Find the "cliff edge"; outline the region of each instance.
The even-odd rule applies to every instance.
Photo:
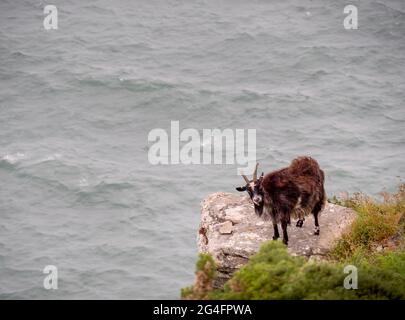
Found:
[[[198,235],[198,252],[211,254],[217,264],[217,277],[214,287],[220,287],[238,269],[247,262],[249,257],[257,252],[260,246],[264,241],[271,240],[273,235],[273,229],[271,221],[264,221],[255,215],[253,205],[248,196],[220,192],[209,195],[202,203],[201,218]],[[320,215],[320,236],[313,235],[314,222],[312,216],[307,217],[302,228],[296,227],[294,220],[288,228],[289,241],[288,252],[292,255],[299,255],[318,259],[323,257],[332,247],[336,239],[340,238],[345,229],[352,223],[357,214],[351,209],[333,204],[327,203]]]

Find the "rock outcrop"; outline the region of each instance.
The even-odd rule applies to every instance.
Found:
[[[220,287],[238,269],[247,262],[249,257],[256,252],[264,241],[271,240],[273,235],[273,229],[271,221],[264,221],[255,215],[253,206],[249,197],[228,193],[216,193],[209,196],[202,202],[201,217],[198,238],[198,246],[199,252],[212,254],[217,266],[218,275],[215,286]],[[288,229],[289,239],[288,251],[293,255],[305,256],[315,258],[322,258],[330,249],[335,241],[353,221],[356,215],[353,210],[337,205],[327,203],[320,215],[320,236],[313,235],[314,222],[312,216],[307,217],[302,228],[296,228],[293,220]]]

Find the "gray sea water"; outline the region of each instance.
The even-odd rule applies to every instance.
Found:
[[[307,0],[262,1],[214,0],[180,1],[80,0],[0,0],[0,298],[89,299],[179,298],[179,289],[193,282],[200,200],[215,191],[233,192],[242,180],[235,174],[237,165],[151,165],[148,160],[148,133],[155,128],[169,129],[171,120],[179,120],[181,128],[257,129],[257,157],[265,172],[287,165],[294,156],[305,154],[315,157],[325,171],[327,195],[359,191],[374,195],[384,189],[391,191],[403,180],[405,168],[405,4],[404,0],[350,1],[358,7],[359,30],[345,30],[343,25],[345,1]],[[58,266],[58,290],[44,290],[42,269],[47,265]],[[45,4],[55,4],[58,10],[58,30],[45,31],[43,24]]]

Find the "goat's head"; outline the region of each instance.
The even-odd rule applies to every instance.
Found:
[[[245,175],[242,175],[242,176],[246,183],[246,185],[239,187],[235,189],[240,192],[247,191],[254,205],[255,209],[255,213],[260,216],[261,216],[263,212],[264,202],[264,192],[261,183],[263,179],[264,174],[263,172],[259,179],[257,178],[257,174],[258,164],[257,162],[253,175],[253,180],[249,180]]]

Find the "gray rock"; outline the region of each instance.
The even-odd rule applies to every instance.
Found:
[[[219,229],[218,227],[219,233],[224,234],[231,234],[233,230],[233,223],[231,221],[227,221],[219,225]]]
[[[199,252],[211,254],[217,263],[218,275],[217,283],[213,284],[218,288],[238,269],[247,262],[249,257],[256,252],[264,241],[271,240],[273,235],[273,229],[271,221],[264,221],[255,215],[253,206],[249,197],[228,193],[220,193],[210,194],[202,203],[200,227],[198,237],[198,246]],[[313,235],[314,221],[312,216],[307,217],[302,228],[296,228],[294,220],[288,228],[289,240],[288,252],[292,255],[306,256],[316,260],[321,259],[332,247],[336,239],[340,238],[345,229],[352,223],[356,215],[353,210],[337,205],[327,203],[320,215],[320,236]]]

